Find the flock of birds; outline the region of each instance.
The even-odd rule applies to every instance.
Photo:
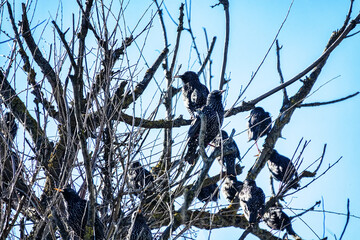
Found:
[[[200,128],[202,119],[206,119],[204,135],[204,147],[212,142],[218,147],[225,141],[230,137],[225,130],[220,131],[224,118],[224,108],[222,102],[222,95],[223,91],[215,90],[211,92],[201,83],[196,73],[189,71],[182,75],[176,76],[182,80],[183,84],[182,91],[184,103],[193,120],[188,132],[187,150],[182,159],[192,165],[198,154]],[[235,160],[240,158],[240,153],[235,141],[230,141],[231,147],[235,152],[218,159],[220,163],[226,170],[226,175],[222,187],[223,194],[230,203],[239,202],[245,217],[252,227],[262,219],[272,230],[286,230],[288,234],[295,235],[291,225],[291,219],[282,210],[281,206],[273,206],[265,211],[265,195],[262,189],[256,185],[255,180],[238,181],[235,166]],[[81,199],[73,189],[67,187],[63,189],[55,189],[63,194],[67,207],[67,222],[78,237],[83,237],[87,215],[87,209],[88,201]],[[151,173],[142,166],[139,161],[130,163],[128,174],[129,188],[138,196],[138,192],[151,195],[152,191],[149,185],[154,184],[154,178]],[[268,167],[273,177],[280,182],[287,183],[297,177],[296,169],[290,159],[274,150],[267,162]],[[250,113],[248,124],[248,131],[249,141],[256,140],[270,132],[272,122],[269,113],[260,107],[255,107]],[[138,211],[134,211],[131,215],[133,220],[132,226],[128,231],[126,239],[135,240],[149,240],[153,239],[150,229],[144,216]],[[197,199],[204,202],[218,200],[218,187],[216,183],[201,189]],[[95,225],[95,233],[96,239],[104,239],[104,226],[96,214]],[[300,187],[298,184],[294,184],[294,188]]]

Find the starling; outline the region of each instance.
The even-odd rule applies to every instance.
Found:
[[[213,90],[208,96],[206,105],[201,109],[202,115],[203,113],[206,119],[206,123],[204,135],[204,146],[206,147],[218,134],[223,122],[224,116],[224,109],[222,103],[222,94],[224,90],[218,91],[220,90]],[[192,123],[189,129],[188,134],[188,147],[187,152],[184,158],[188,163],[193,164],[194,160],[197,156],[197,148],[199,144],[199,136],[201,124],[201,119],[198,115]]]
[[[179,78],[183,81],[183,85],[182,90],[184,104],[191,116],[191,118],[195,118],[195,112],[196,110],[201,108],[206,104],[209,91],[205,85],[201,84],[198,76],[195,72],[189,71],[188,71],[183,74],[184,75],[174,76]]]
[[[136,197],[137,196],[145,189],[145,194],[147,195],[151,193],[151,191],[148,186],[154,181],[154,179],[150,172],[143,167],[138,161],[137,161],[130,163],[130,165],[128,171],[128,176],[130,187],[135,193]]]
[[[242,189],[239,194],[240,206],[242,207],[244,214],[245,217],[251,225],[257,223],[260,219],[263,214],[265,206],[265,197],[264,193],[262,189],[256,186],[256,184],[254,180],[245,180]]]
[[[223,156],[223,160],[221,160],[221,156],[217,158],[220,163],[226,168],[226,171],[227,175],[231,175],[235,177],[236,175],[235,164],[235,160],[237,157],[240,161],[240,152],[235,141],[228,142],[225,140],[229,139],[229,137],[226,131],[222,130],[221,133],[221,137],[219,134],[215,142],[215,146],[217,147],[221,147],[221,141],[222,141],[224,145],[223,146],[225,149],[225,144],[227,148],[235,150],[235,153],[233,153]]]
[[[297,235],[296,234],[293,229],[291,223],[291,221],[288,215],[283,212],[281,208],[277,207],[271,207],[264,213],[263,218],[264,222],[272,229],[274,230],[278,230],[283,231],[284,229],[288,232],[287,233],[293,236]]]
[[[238,192],[240,192],[243,185],[244,184],[240,181],[238,181],[236,177],[231,175],[225,177],[225,180],[222,187],[222,191],[228,201],[231,202],[234,200],[237,195]]]
[[[140,210],[139,211],[135,211],[132,215],[132,220],[133,222],[132,226],[130,226],[126,240],[151,240],[153,239],[151,231],[148,225],[147,225],[145,217],[142,214]]]
[[[197,198],[201,201],[203,202],[212,201],[216,202],[218,200],[219,196],[218,190],[218,186],[215,182],[214,184],[212,184],[202,188],[199,193]]]
[[[273,151],[270,157],[267,161],[267,164],[270,171],[272,175],[275,179],[284,183],[287,183],[294,179],[294,177],[297,178],[297,172],[295,167],[289,158],[279,154],[276,150],[273,150]],[[299,183],[297,183],[290,186],[295,189],[299,187]]]
[[[86,224],[88,217],[88,208],[90,204],[87,200],[81,199],[75,191],[69,187],[65,187],[67,188],[61,189],[55,188],[55,190],[61,192],[66,202],[67,212],[67,224],[71,227],[75,234],[81,238],[84,238]],[[96,213],[94,226],[95,228],[95,240],[105,239],[104,230],[104,226],[99,218]]]
[[[248,123],[248,137],[249,141],[254,140],[256,141],[259,137],[262,137],[269,133],[271,129],[271,123],[272,121],[269,113],[265,111],[262,107],[255,107],[250,113]]]

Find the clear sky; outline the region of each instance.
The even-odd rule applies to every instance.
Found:
[[[360,197],[359,186],[360,152],[358,136],[360,132],[360,95],[349,100],[335,104],[311,108],[297,109],[290,123],[284,128],[283,135],[284,139],[279,139],[275,148],[284,156],[292,156],[301,138],[312,141],[304,152],[304,159],[299,171],[306,168],[321,155],[324,144],[328,144],[324,162],[318,173],[324,171],[342,156],[342,160],[317,181],[298,193],[285,199],[285,205],[295,209],[306,209],[321,200],[323,204],[315,209],[341,213],[346,213],[346,204],[349,197],[351,214],[358,217],[351,217],[344,239],[357,239],[360,222]],[[272,1],[262,0],[254,1],[230,1],[230,37],[229,52],[226,76],[231,78],[225,100],[226,108],[230,107],[236,99],[242,86],[246,85],[264,57],[288,11],[291,1],[278,0]],[[316,1],[300,0],[294,2],[288,18],[278,37],[280,44],[284,46],[281,51],[281,65],[285,81],[291,78],[308,66],[320,56],[332,32],[342,26],[351,1],[320,0]],[[345,40],[331,55],[306,103],[328,101],[344,97],[360,90],[360,49],[359,44],[360,34]],[[203,58],[206,53],[206,45],[202,28],[206,28],[209,39],[217,35],[217,39],[212,59],[213,89],[217,88],[220,74],[225,31],[225,20],[222,6],[211,8],[217,1],[191,1],[191,22],[197,45]],[[335,234],[339,238],[347,216],[333,213],[311,212],[293,221],[293,228],[303,239],[317,239],[323,235],[333,239]],[[273,48],[245,95],[245,100],[251,100],[279,85],[279,78],[276,67],[276,54]],[[233,127],[236,131],[235,139],[240,150],[245,171],[249,170],[255,159],[256,149],[252,148],[247,155],[242,157],[252,143],[247,143],[246,124],[247,113],[240,113],[225,120],[224,126],[229,133]],[[31,26],[46,20],[55,20],[63,25],[64,30],[71,26],[71,13],[78,7],[63,1],[59,13],[64,15],[64,19],[56,18],[56,11],[60,1],[48,1],[40,0]],[[129,36],[129,29],[137,35],[155,12],[155,6],[151,7],[140,24],[135,28],[138,20],[152,2],[133,0],[127,6],[125,21],[118,24],[130,26],[122,32],[123,36]],[[162,34],[157,16],[147,37],[143,54],[150,65],[163,48]],[[188,32],[184,31],[182,35],[179,55],[176,68],[182,65],[180,73],[189,70],[198,70],[199,66],[193,50]],[[210,231],[199,231],[197,239],[238,239],[243,230],[230,228]],[[282,91],[258,103],[276,119],[282,103]],[[175,44],[176,26],[170,19],[165,10],[164,14],[171,52]],[[149,103],[148,99],[159,93],[156,85],[153,81],[145,93],[137,113],[141,113]],[[266,196],[270,197],[269,184],[269,173],[266,166],[257,179],[257,183],[265,192]],[[178,11],[181,1],[164,1],[173,19],[178,20]],[[175,116],[183,114],[185,119],[189,117],[180,99],[175,112]],[[41,45],[45,49],[53,40],[53,35],[42,34]],[[174,141],[178,143],[184,140],[187,127],[176,129],[174,134],[183,134]],[[142,60],[135,71],[140,79],[147,68]],[[299,81],[287,89],[291,97],[301,85]],[[0,53],[7,55],[11,43],[0,44]],[[162,71],[157,71],[156,81],[164,88]],[[210,174],[217,174],[221,168],[215,162]],[[129,53],[136,55],[134,62],[139,56],[138,50],[134,47],[129,49]],[[4,67],[7,63],[6,56],[0,55],[0,66]],[[353,17],[360,11],[359,4],[356,0]],[[16,5],[16,19],[20,19],[20,5]],[[44,24],[33,33],[39,38]],[[145,34],[138,38],[139,48],[143,42]],[[88,50],[97,42],[87,41]],[[285,210],[290,216],[300,212]],[[0,42],[8,38],[0,33]],[[218,205],[227,203],[223,196]],[[307,184],[311,180],[303,179],[301,185]],[[117,15],[116,3],[111,10]],[[246,174],[241,174],[238,179],[243,180]],[[47,31],[53,29],[48,22]],[[10,23],[4,21],[2,27]],[[175,85],[180,86],[180,82],[175,81]],[[258,239],[250,236],[246,239]],[[259,140],[260,147],[264,140]]]

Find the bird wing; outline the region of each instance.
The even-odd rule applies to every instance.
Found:
[[[200,116],[197,116],[192,122],[190,127],[188,131],[188,137],[191,138],[195,137],[199,134],[201,123],[201,121]]]
[[[184,103],[186,108],[189,108],[190,103],[191,99],[191,92],[192,92],[188,84],[184,84],[182,88],[183,97]]]
[[[233,139],[234,148],[235,146],[236,149],[236,154],[235,152],[236,155],[236,159],[237,157],[240,161],[241,160],[240,153],[240,152],[237,145]]]
[[[192,103],[195,104],[197,104],[200,99],[201,95],[201,93],[197,90],[199,89],[194,89],[194,92],[193,90],[191,94],[191,98],[190,98]]]

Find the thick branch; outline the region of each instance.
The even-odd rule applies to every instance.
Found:
[[[216,213],[212,213],[205,211],[193,210],[188,210],[184,213],[187,220],[191,225],[200,229],[204,229],[208,230],[215,229],[220,229],[228,227],[234,227],[242,229],[246,229],[248,226],[248,222],[243,215],[237,215],[227,214],[226,208],[224,212],[222,209]],[[254,228],[249,231],[260,239],[275,240],[281,240],[281,238],[276,237],[270,232],[266,230],[258,228]],[[163,224],[168,224],[169,219],[164,219],[164,222],[160,222]],[[175,218],[179,218],[178,214],[175,214]],[[162,226],[153,226],[157,228]]]
[[[147,70],[145,75],[142,81],[135,87],[134,92],[130,93],[127,94],[124,100],[122,105],[122,109],[125,109],[129,107],[131,103],[135,102],[141,95],[144,91],[148,85],[153,76],[163,60],[167,55],[168,51],[169,51],[168,48],[165,48],[156,60],[152,66],[152,67]]]
[[[332,52],[342,41],[347,36],[350,31],[354,29],[357,23],[360,19],[360,14],[354,19],[353,19],[347,27],[343,31],[335,32],[334,33],[325,50],[321,56],[314,62],[304,70],[286,82],[273,89],[262,95],[248,102],[243,102],[241,106],[233,108],[227,111],[225,115],[230,116],[234,115],[240,112],[246,111],[248,105],[253,106],[262,100],[266,98],[288,86],[292,84],[307,74],[316,67],[325,61],[326,61],[329,56]]]
[[[294,82],[305,74],[312,69],[310,76],[305,79],[303,86],[299,90],[290,100],[290,106],[283,106],[284,111],[281,117],[277,118],[272,129],[265,140],[264,147],[262,153],[248,173],[247,178],[251,179],[255,179],[265,164],[267,159],[269,159],[271,152],[274,147],[276,142],[281,135],[282,130],[286,124],[290,122],[291,117],[295,110],[297,105],[302,103],[302,102],[310,92],[318,77],[330,54],[341,42],[351,30],[355,28],[356,25],[360,18],[360,13],[355,19],[351,21],[349,25],[345,28],[343,32],[334,32],[329,41],[324,52],[318,60],[317,60],[306,69],[300,73],[292,79],[287,82],[283,84],[278,88],[273,90],[279,91],[283,87],[287,86]],[[252,103],[255,103],[265,95],[263,95],[253,100]]]
[[[35,42],[32,36],[27,17],[26,8],[25,4],[23,2],[22,7],[23,12],[22,19],[22,30],[23,36],[36,63],[37,63],[45,77],[47,78],[52,88],[52,91],[58,106],[60,114],[62,118],[61,120],[64,121],[65,119],[65,103],[63,97],[63,89],[61,83],[53,69],[47,60],[43,56]]]
[[[145,90],[164,58],[166,57],[169,50],[165,48],[156,60],[152,66],[152,67],[147,70],[143,79],[140,83],[137,84],[133,92],[127,93],[125,97],[118,96],[118,94],[114,97],[112,102],[113,106],[116,106],[111,116],[113,120],[121,119],[124,113],[120,111],[129,107],[131,103],[135,102],[142,94]],[[87,125],[94,125],[93,127],[95,128],[99,126],[101,121],[101,117],[102,113],[97,112],[92,115],[89,115],[87,119]],[[129,116],[125,114],[123,120],[123,121],[128,123],[132,125]],[[143,120],[138,119],[140,120],[136,120],[138,124],[134,124],[138,127]],[[168,121],[164,120],[169,128],[171,123],[172,125],[172,121]],[[147,122],[151,125],[151,121]],[[189,125],[191,122],[189,119]]]
[[[31,115],[27,109],[24,103],[22,102],[3,74],[0,70],[0,93],[4,102],[8,107],[17,119],[22,123],[24,127],[30,135],[35,145],[37,151],[44,151],[47,149],[43,146],[50,146],[49,141],[46,137],[45,134],[39,126],[37,122]],[[54,176],[58,175],[55,170],[56,167],[47,167],[47,160],[50,156],[41,156],[43,161],[46,161],[41,164]]]
[[[86,4],[85,12],[83,12],[82,16],[82,20],[80,32],[78,34],[79,42],[78,57],[78,61],[75,68],[75,75],[70,77],[73,87],[74,95],[75,111],[75,115],[77,127],[77,134],[81,144],[82,155],[84,159],[84,163],[86,175],[86,180],[87,186],[89,193],[89,198],[90,206],[88,206],[88,216],[86,224],[85,233],[85,239],[92,239],[94,234],[93,228],[94,230],[95,216],[95,192],[93,183],[92,166],[91,159],[88,152],[86,138],[83,130],[84,126],[81,114],[84,108],[83,103],[83,65],[85,49],[85,39],[87,35],[89,28],[89,18],[93,3],[93,0],[87,0],[85,4]]]
[[[29,58],[25,51],[21,39],[20,41],[20,36],[18,32],[12,12],[11,6],[9,2],[5,2],[7,3],[8,11],[10,19],[12,25],[16,40],[19,45],[19,52],[22,59],[24,63],[23,68],[28,74],[28,81],[33,88],[32,94],[34,94],[35,98],[34,102],[38,102],[42,103],[42,104],[49,114],[52,117],[59,121],[58,113],[49,101],[45,98],[43,93],[41,92],[39,84],[35,82],[36,73],[34,69],[31,66]]]

